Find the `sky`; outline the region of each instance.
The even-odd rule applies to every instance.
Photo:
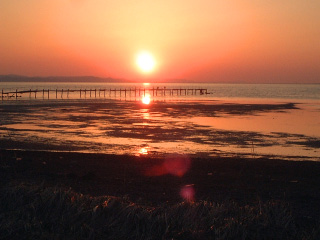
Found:
[[[0,0],[0,75],[15,74],[31,76],[90,76],[107,77],[134,80],[150,80],[183,79],[201,82],[314,83],[320,83],[320,0],[231,0],[227,1],[213,0],[164,0],[160,1],[140,0],[42,0]],[[147,73],[140,70],[136,63],[137,56],[140,51],[148,51],[153,57],[155,62],[153,70]]]

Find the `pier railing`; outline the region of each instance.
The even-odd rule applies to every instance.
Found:
[[[154,96],[176,96],[199,95],[204,95],[209,94],[207,89],[203,88],[167,88],[165,87],[161,88],[157,87],[157,88],[123,88],[115,89],[117,88],[101,89],[44,89],[40,90],[36,89],[24,90],[6,91],[2,89],[1,96],[1,100],[10,99],[17,99],[27,95],[31,98],[35,98],[40,97],[49,99],[54,98],[59,99],[57,98],[69,97],[70,94],[76,95],[80,98],[90,98],[118,96],[123,97],[131,96],[138,97],[144,96],[147,94]]]

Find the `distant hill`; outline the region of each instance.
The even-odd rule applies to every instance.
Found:
[[[9,74],[7,75],[0,75],[0,83],[3,82],[96,82],[109,83],[132,82],[141,82],[148,81],[156,83],[198,83],[200,82],[196,80],[184,79],[164,79],[134,80],[122,79],[108,78],[104,78],[92,76],[52,76],[44,77],[32,76],[32,77],[20,75]]]
[[[123,80],[119,79],[107,78],[103,78],[91,76],[59,76],[39,77],[32,77],[17,75],[9,74],[11,75],[0,75],[0,82],[123,82]]]

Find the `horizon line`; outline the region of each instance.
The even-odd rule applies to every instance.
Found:
[[[84,82],[89,78],[93,78],[93,81],[89,81],[92,83],[167,83],[194,83],[217,84],[320,84],[320,82],[277,82],[265,81],[261,82],[255,81],[208,81],[202,80],[180,79],[150,79],[150,81],[146,81],[146,79],[130,79],[107,77],[102,77],[90,75],[75,75],[69,76],[59,75],[53,76],[55,75],[47,76],[33,76],[14,74],[2,74],[0,77],[0,82]],[[10,81],[6,81],[5,77],[6,78],[11,78]],[[62,78],[66,78],[66,81]]]

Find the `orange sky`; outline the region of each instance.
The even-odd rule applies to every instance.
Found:
[[[208,0],[166,0],[160,1],[138,0],[120,0],[116,1],[104,0],[0,0],[0,74],[19,74],[33,76],[72,75],[92,75],[102,77],[124,78],[129,80],[140,79],[185,79],[203,82],[303,82],[320,83],[320,1],[284,0],[232,0],[228,1]],[[157,62],[156,69],[144,77],[135,64],[136,54],[142,50],[146,50],[152,53]]]

